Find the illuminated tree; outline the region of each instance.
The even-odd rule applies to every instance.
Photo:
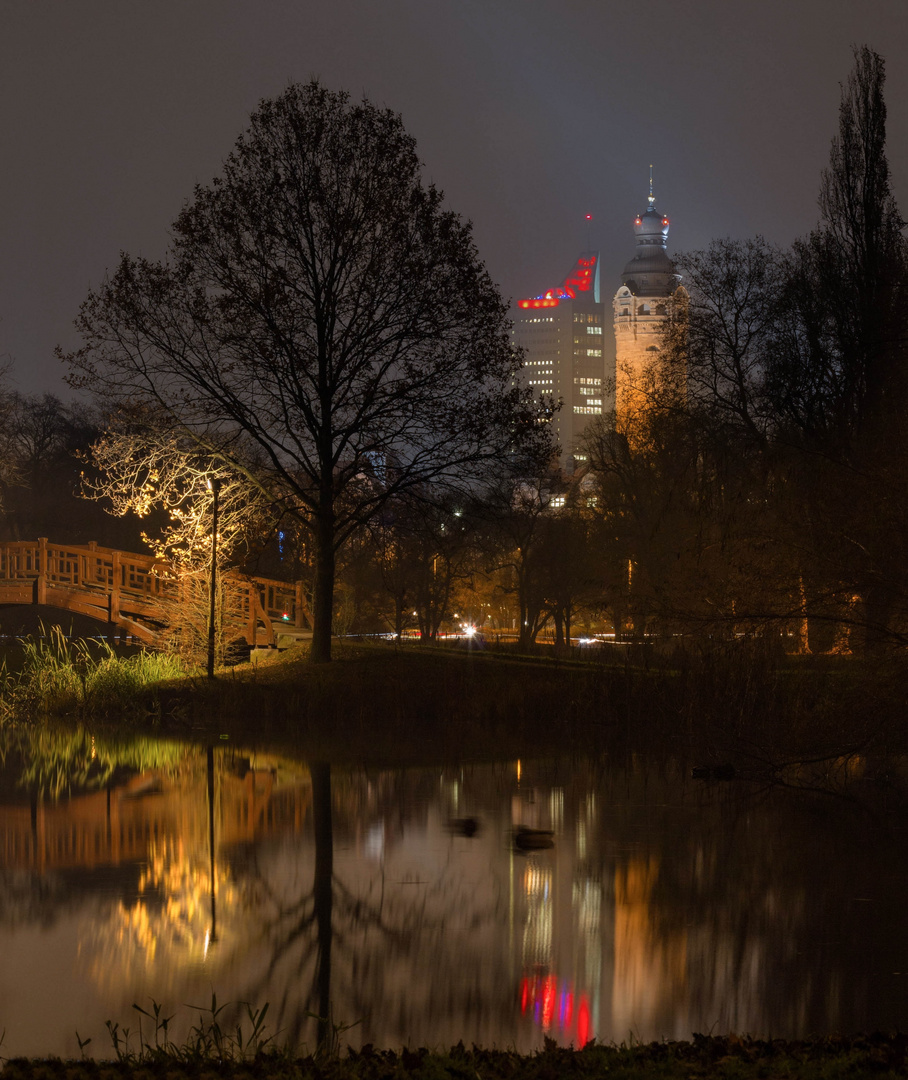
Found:
[[[193,443],[146,421],[121,430],[111,427],[90,449],[91,472],[83,477],[83,494],[92,499],[102,500],[114,516],[133,514],[144,520],[153,515],[164,523],[154,532],[142,531],[142,539],[161,562],[161,574],[177,578],[179,586],[176,596],[162,600],[170,647],[195,661],[200,660],[207,646],[212,560],[213,505],[212,482],[218,483],[218,508],[216,558],[220,585],[217,591],[216,620],[218,657],[224,655],[226,626],[243,624],[240,594],[221,573],[229,566],[241,563],[260,537],[268,534],[273,524],[259,491],[237,474],[214,469],[210,458],[200,457]]]
[[[118,268],[83,304],[78,322],[86,346],[70,358],[74,383],[90,388],[108,404],[141,403],[165,418],[169,430],[248,481],[266,500],[299,520],[311,536],[315,559],[313,660],[329,661],[336,556],[346,539],[392,497],[416,487],[468,486],[504,455],[520,431],[542,436],[529,395],[513,386],[517,360],[508,340],[505,306],[478,257],[468,224],[442,206],[442,193],[422,182],[415,144],[397,115],[310,82],[263,102],[212,184],[200,187],[175,222],[169,261],[157,263],[125,255]]]

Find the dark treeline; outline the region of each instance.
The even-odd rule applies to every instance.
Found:
[[[884,65],[880,57],[866,48],[855,50],[855,67],[842,92],[839,129],[820,183],[818,226],[786,252],[760,239],[719,241],[676,260],[689,297],[666,332],[663,357],[649,377],[648,405],[629,421],[592,431],[589,450],[592,469],[638,576],[630,596],[635,621],[659,620],[739,633],[779,628],[793,632],[800,650],[837,651],[905,643],[908,624],[906,581],[906,452],[902,435],[908,397],[905,360],[908,270],[902,218],[893,198],[885,149]]]
[[[51,393],[31,396],[8,390],[0,396],[0,543],[42,537],[81,545],[93,540],[102,545],[142,551],[138,518],[114,520],[99,503],[83,499],[82,478],[95,472],[88,459],[90,449],[101,434],[103,421],[82,403],[65,402]]]

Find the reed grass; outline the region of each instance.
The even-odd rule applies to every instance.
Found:
[[[160,683],[185,675],[188,669],[179,658],[165,653],[140,652],[132,656],[119,656],[108,642],[91,639],[68,640],[59,626],[46,629],[42,637],[26,639],[23,645],[23,656],[17,671],[0,668],[0,721],[28,720],[69,715],[107,717],[148,708],[147,691]]]

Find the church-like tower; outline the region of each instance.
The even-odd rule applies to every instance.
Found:
[[[646,388],[659,355],[661,335],[671,299],[678,288],[680,279],[666,250],[669,227],[669,218],[655,209],[651,169],[648,208],[634,220],[637,247],[634,258],[624,267],[622,283],[613,300],[616,347],[616,417],[619,425],[646,398]]]

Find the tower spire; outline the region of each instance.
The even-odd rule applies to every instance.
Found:
[[[653,165],[650,163],[649,170],[649,194],[648,198],[649,206],[653,207],[655,200],[653,192]]]

